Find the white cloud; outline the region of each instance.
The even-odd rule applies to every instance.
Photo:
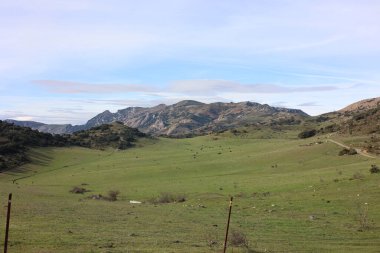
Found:
[[[158,89],[148,85],[138,84],[121,84],[105,83],[101,84],[54,80],[35,80],[34,83],[45,88],[50,92],[64,94],[74,94],[83,93],[87,94],[92,93],[136,93],[148,93],[152,95],[156,94],[159,95],[163,92],[168,93],[172,93],[193,95],[197,94],[206,95],[213,95],[222,94],[227,92],[242,93],[252,93],[256,94],[265,93],[290,93],[303,92],[330,91],[340,89],[336,86],[331,85],[307,86],[292,86],[269,84],[243,84],[238,82],[225,80],[180,80],[173,82],[170,86]]]
[[[36,80],[32,83],[34,83],[45,88],[51,92],[55,93],[66,94],[91,93],[117,93],[124,92],[122,93],[139,92],[153,92],[157,90],[146,85],[130,84],[95,84],[76,82],[67,81],[51,80]]]
[[[306,92],[325,91],[329,91],[338,89],[338,87],[330,85],[331,86],[294,86],[296,87],[282,85],[268,84],[244,84],[232,81],[220,80],[183,80],[181,81],[176,81],[169,87],[169,91],[180,93],[193,94],[220,94],[228,92],[239,93],[251,93],[255,94],[268,93],[285,93]]]

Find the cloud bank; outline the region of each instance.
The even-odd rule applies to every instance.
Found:
[[[174,93],[194,95],[198,94],[207,95],[214,95],[232,92],[237,93],[268,94],[291,93],[323,91],[330,91],[340,89],[336,86],[328,86],[324,85],[320,86],[298,86],[294,87],[281,85],[269,84],[245,84],[237,82],[224,80],[178,80],[167,86],[158,89],[148,85],[126,84],[96,84],[66,81],[52,80],[36,80],[32,82],[42,87],[53,93],[66,94],[91,93],[96,93],[100,94],[105,93],[146,93],[151,94],[170,93]]]

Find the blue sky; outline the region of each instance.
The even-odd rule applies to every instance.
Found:
[[[107,109],[113,111],[131,106],[153,106],[160,103],[171,104],[184,99],[192,99],[204,102],[229,102],[252,101],[277,106],[301,109],[312,115],[340,109],[348,104],[362,99],[380,96],[380,1],[371,0],[276,0],[261,1],[255,0],[203,0],[149,1],[107,0],[2,0],[0,6],[0,119],[34,120],[49,123],[66,123],[79,124]]]

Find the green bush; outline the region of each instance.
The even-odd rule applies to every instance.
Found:
[[[378,166],[373,164],[372,166],[371,164],[370,173],[372,174],[379,173],[380,171],[379,167]]]
[[[350,149],[345,148],[343,149],[339,152],[339,156],[348,155],[356,155],[357,153],[357,152],[354,148],[350,148]]]
[[[311,130],[306,130],[298,134],[298,137],[302,139],[307,138],[309,138],[315,136],[317,134],[317,130],[313,129]]]
[[[72,193],[77,194],[85,194],[83,193],[88,192],[88,190],[84,189],[86,188],[76,186],[72,188],[73,189],[69,191]]]

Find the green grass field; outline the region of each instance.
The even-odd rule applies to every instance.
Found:
[[[13,210],[12,214],[9,252],[47,253],[52,252],[219,252],[222,248],[228,211],[229,197],[234,196],[231,224],[231,230],[245,233],[249,241],[249,249],[238,247],[229,247],[228,252],[380,252],[380,174],[369,174],[371,164],[380,164],[380,160],[358,156],[338,156],[341,147],[322,139],[322,144],[308,145],[319,140],[315,139],[299,140],[288,134],[286,139],[259,139],[235,136],[206,136],[187,139],[172,139],[144,140],[139,143],[138,147],[122,151],[108,150],[103,151],[80,148],[42,148],[31,151],[34,162],[14,173],[0,174],[0,195],[1,199],[0,222],[0,239],[4,234],[7,193],[13,192]],[[153,204],[148,201],[164,192],[186,195],[186,201],[182,203]],[[94,200],[87,197],[96,194],[106,194],[110,190],[120,190],[119,201]],[[84,194],[73,194],[69,192],[74,186],[82,186],[91,191]],[[142,200],[143,204],[129,204],[130,200]]]

